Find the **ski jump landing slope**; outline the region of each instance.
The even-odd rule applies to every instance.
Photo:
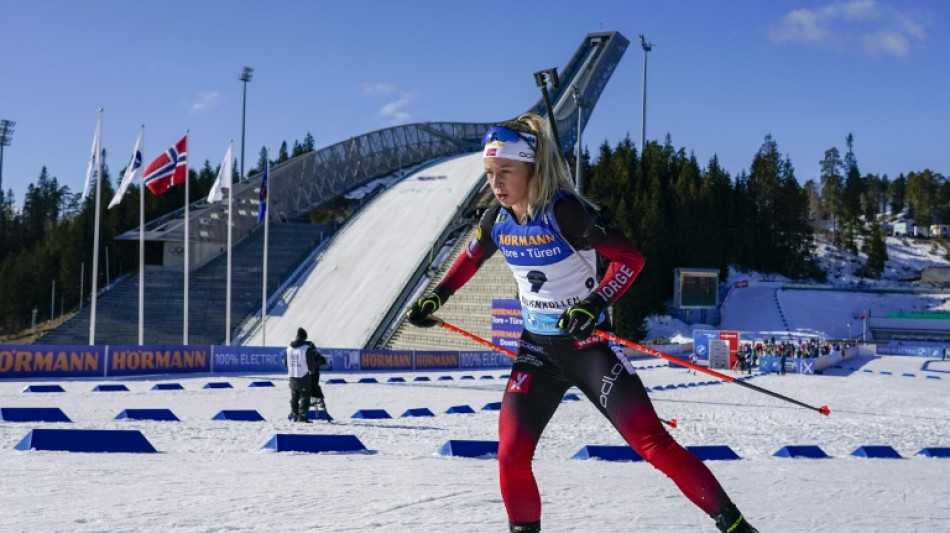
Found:
[[[289,344],[294,338],[298,327],[306,328],[310,340],[322,347],[363,348],[435,241],[455,216],[465,200],[484,174],[481,151],[444,160],[416,171],[377,196],[338,232],[329,247],[315,257],[307,272],[283,292],[269,312],[264,331],[259,326],[243,343],[252,346],[277,346]]]

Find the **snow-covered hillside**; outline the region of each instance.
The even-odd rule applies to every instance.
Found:
[[[857,256],[839,249],[826,241],[819,241],[816,253],[819,264],[829,274],[825,284],[841,287],[842,291],[779,291],[783,283],[789,281],[781,276],[731,270],[726,283],[731,285],[739,281],[748,281],[748,288],[732,291],[723,303],[722,324],[688,324],[669,316],[650,317],[647,322],[648,339],[664,338],[676,343],[692,343],[694,329],[732,329],[767,336],[784,336],[790,331],[795,335],[842,339],[861,334],[860,316],[867,310],[877,317],[895,310],[918,311],[950,311],[950,295],[937,291],[927,294],[887,294],[854,292],[855,287],[888,288],[917,286],[905,280],[919,278],[926,267],[950,267],[946,249],[935,240],[890,237],[886,240],[888,255],[885,270],[881,280],[872,280],[854,275],[867,258],[861,253]],[[738,303],[736,299],[749,299],[753,301]]]

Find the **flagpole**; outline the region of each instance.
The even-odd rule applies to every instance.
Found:
[[[90,324],[89,335],[89,346],[95,346],[96,319],[97,303],[98,281],[98,256],[100,240],[100,221],[101,193],[102,170],[101,151],[101,134],[102,128],[103,108],[100,108],[96,136],[96,140],[94,143],[94,161],[98,162],[98,175],[96,179],[94,233],[93,258],[92,290]]]
[[[189,273],[190,269],[189,236],[189,203],[190,189],[187,160],[186,159],[185,170],[185,216],[184,231],[185,235],[184,260],[184,298],[183,321],[183,344],[187,346],[189,343],[188,335],[189,307]],[[189,130],[186,129],[185,138],[185,145],[187,148],[187,141]]]
[[[264,183],[262,177],[262,186],[266,186],[264,216],[265,214],[264,227],[263,273],[262,288],[262,346],[266,346],[267,290],[268,260],[268,248],[269,226],[270,210],[269,212],[270,183]],[[265,171],[264,176],[269,180],[269,149],[265,153]]]
[[[227,173],[228,193],[227,244],[227,264],[226,287],[226,345],[231,346],[231,293],[232,271],[232,221],[233,199],[233,190],[234,186],[233,177],[233,171]],[[229,148],[227,152],[229,163],[232,156],[233,138],[229,143]],[[222,165],[222,169],[230,169],[232,165]]]
[[[144,213],[145,199],[145,191],[144,172],[140,172],[141,187],[140,188],[140,218],[139,241],[139,261],[140,265],[139,280],[138,324],[138,342],[140,346],[144,344],[144,271],[145,267],[144,256],[144,245],[145,217]],[[141,152],[144,157],[144,123],[141,127],[140,136],[142,140]]]

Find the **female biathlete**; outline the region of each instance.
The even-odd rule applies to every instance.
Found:
[[[579,388],[639,455],[669,477],[694,504],[711,515],[720,531],[734,533],[757,532],[746,521],[708,468],[695,456],[675,442],[662,425],[640,380],[624,357],[618,357],[602,338],[592,335],[597,327],[606,328],[605,310],[629,288],[645,264],[641,252],[617,230],[601,220],[596,209],[576,192],[568,177],[568,171],[545,124],[538,115],[526,114],[488,130],[483,139],[485,173],[498,204],[486,211],[472,241],[433,292],[420,298],[406,314],[415,326],[428,327],[438,323],[429,316],[466,283],[494,252],[501,250],[517,281],[525,326],[500,411],[498,456],[501,491],[508,515],[510,532],[540,532],[541,500],[532,469],[532,459],[541,434],[571,385]],[[598,253],[610,260],[603,278],[597,281],[596,257]]]

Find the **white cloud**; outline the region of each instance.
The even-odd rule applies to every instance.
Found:
[[[769,35],[772,41],[777,43],[790,42],[819,42],[826,38],[828,31],[824,26],[822,17],[819,13],[806,9],[794,10],[783,16],[779,24],[770,28]]]
[[[919,13],[912,13],[880,3],[876,0],[849,0],[833,2],[820,7],[795,9],[785,14],[769,28],[768,35],[773,44],[802,43],[841,50],[861,50],[872,55],[891,55],[897,57],[906,57],[911,53],[913,46],[927,37],[925,18]]]
[[[863,35],[865,50],[874,55],[882,54],[885,55],[892,55],[898,57],[906,57],[910,52],[910,43],[908,38],[904,35],[896,32],[881,31]]]
[[[217,100],[219,96],[219,91],[201,91],[198,96],[198,100],[191,105],[191,113],[199,113],[208,110]]]
[[[362,83],[362,91],[364,95],[373,96],[391,94],[397,91],[396,87],[389,84],[378,82],[371,83]]]
[[[412,117],[407,108],[415,97],[415,95],[409,93],[405,93],[400,95],[399,99],[385,104],[377,113],[378,116],[384,119],[391,124],[402,124],[410,121]]]

